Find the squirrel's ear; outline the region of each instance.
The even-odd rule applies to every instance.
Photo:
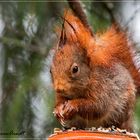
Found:
[[[82,21],[75,15],[74,14],[73,12],[69,10],[65,10],[64,15],[64,17],[62,17],[63,21],[61,32],[59,44],[59,47],[64,46],[65,43],[79,43],[81,46],[82,47],[86,48],[89,43],[92,38],[92,41],[94,37],[92,32],[90,28],[88,28],[86,24],[85,26]]]

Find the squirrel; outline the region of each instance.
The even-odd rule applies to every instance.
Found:
[[[132,132],[133,130],[133,113],[136,97],[137,90],[140,86],[140,75],[138,69],[135,65],[133,58],[133,44],[129,41],[127,36],[125,32],[118,30],[116,26],[113,26],[104,33],[100,33],[94,34],[88,26],[71,10],[67,10],[64,15],[62,27],[58,44],[57,44],[51,67],[51,74],[54,87],[56,94],[56,103],[54,113],[57,118],[60,122],[64,128],[68,128],[75,127],[81,129],[94,126],[95,127],[109,127],[114,126]]]

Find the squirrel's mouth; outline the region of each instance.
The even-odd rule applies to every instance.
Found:
[[[74,93],[66,92],[61,94],[63,95],[62,96],[69,100],[70,100],[74,99],[73,94]]]
[[[76,93],[72,92],[60,91],[56,91],[56,93],[65,98],[68,100],[72,100],[72,99],[76,98]]]

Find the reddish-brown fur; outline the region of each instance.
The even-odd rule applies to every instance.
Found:
[[[78,128],[82,128],[94,126],[99,127],[99,126],[108,127],[114,125],[117,127],[131,131],[132,131],[132,121],[133,109],[135,102],[135,96],[136,90],[140,84],[140,76],[133,62],[133,57],[131,52],[132,46],[128,40],[126,35],[124,32],[116,30],[116,26],[112,26],[107,32],[93,36],[92,36],[90,32],[82,23],[79,18],[74,15],[71,11],[66,11],[64,17],[65,19],[64,24],[65,38],[66,38],[65,42],[62,47],[57,46],[57,49],[53,59],[52,68],[51,66],[52,76],[53,82],[56,93],[56,105],[54,113],[64,127],[69,128],[73,126]],[[72,67],[76,63],[80,69],[78,73],[74,75],[71,71]]]

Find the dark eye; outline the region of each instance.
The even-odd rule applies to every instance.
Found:
[[[72,70],[72,73],[77,73],[78,71],[78,66],[74,66]]]
[[[79,66],[75,63],[74,63],[71,68],[71,73],[74,74],[78,74],[80,70]]]
[[[50,74],[52,74],[51,68],[50,70]]]

